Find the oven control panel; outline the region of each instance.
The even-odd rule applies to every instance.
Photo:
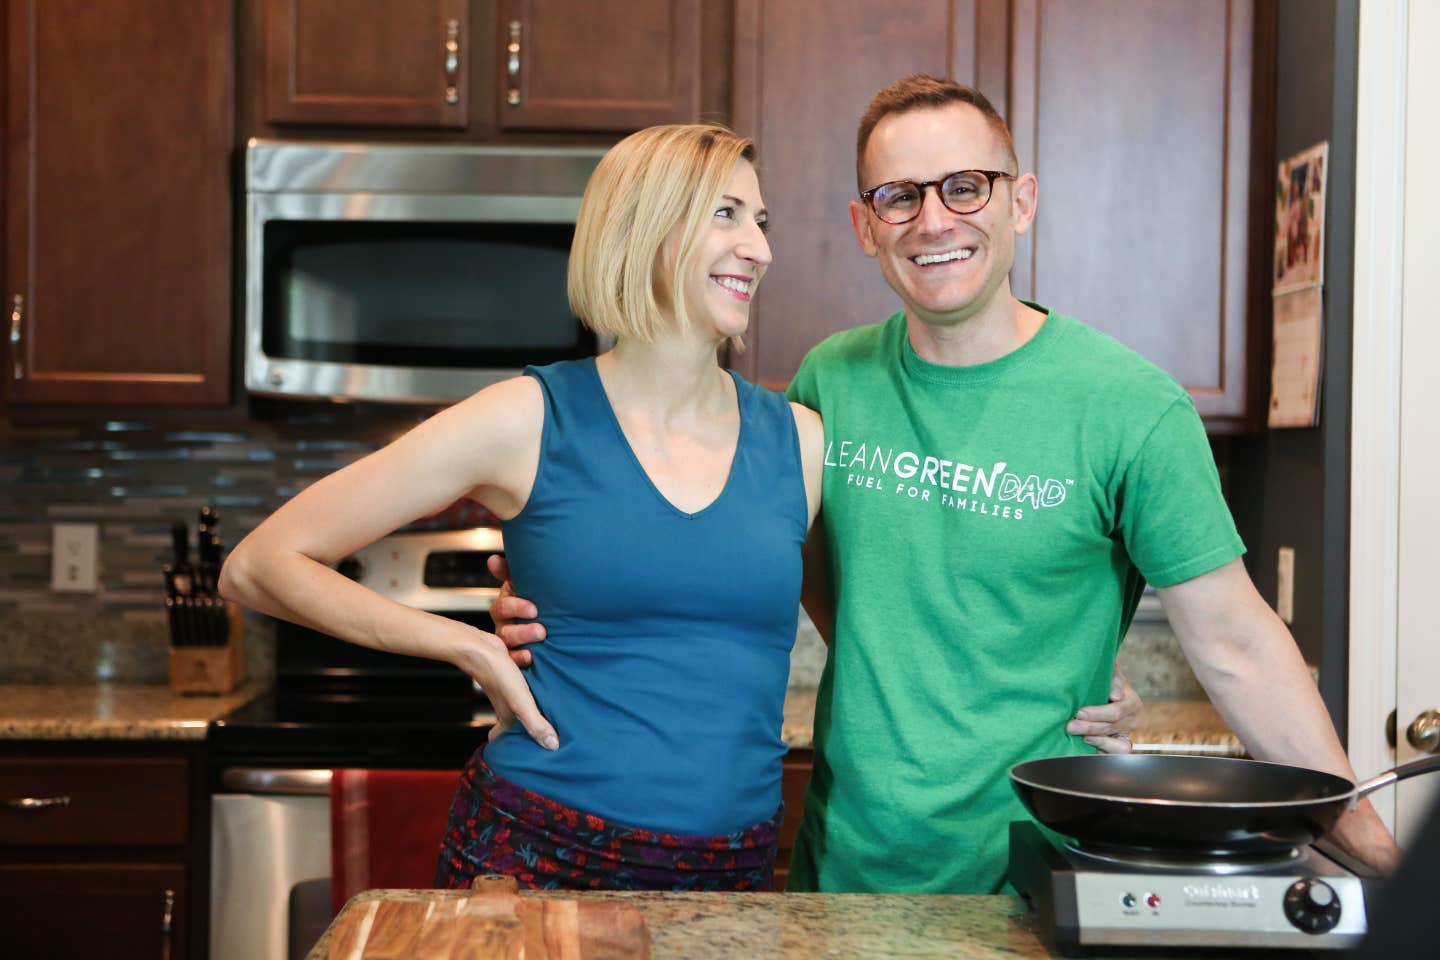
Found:
[[[491,527],[477,527],[469,529],[446,531],[417,531],[393,534],[360,550],[337,565],[338,571],[392,600],[432,612],[466,612],[487,611],[498,593],[500,585],[487,568],[488,557],[504,553],[500,529]]]
[[[501,582],[490,573],[487,564],[488,559],[494,552],[471,550],[435,550],[425,556],[422,578],[423,587],[432,588],[453,589],[460,588],[500,588]]]

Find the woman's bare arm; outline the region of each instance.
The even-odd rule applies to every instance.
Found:
[[[470,626],[396,603],[334,571],[335,562],[414,519],[436,512],[464,496],[475,498],[502,517],[515,515],[528,497],[537,463],[544,404],[537,384],[526,377],[495,385],[434,416],[384,448],[316,482],[280,508],[234,548],[221,571],[221,594],[249,607],[373,649],[451,662],[481,683],[494,704],[503,728],[518,719],[535,740],[553,748],[556,733],[537,709],[522,675],[515,668],[498,638]]]

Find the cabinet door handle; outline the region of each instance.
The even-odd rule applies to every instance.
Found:
[[[13,367],[13,379],[18,380],[24,379],[24,371],[22,357],[22,343],[24,308],[24,298],[18,295],[13,296],[9,338]]]
[[[170,960],[172,951],[172,942],[173,912],[175,893],[173,889],[166,889],[162,918],[162,937],[161,960]]]
[[[509,42],[507,48],[507,73],[509,80],[509,85],[506,101],[512,107],[521,105],[521,95],[519,87],[519,79],[521,67],[522,33],[522,23],[518,19],[509,21]]]
[[[70,805],[72,799],[66,795],[48,797],[32,797],[12,798],[5,800],[5,805],[11,809],[24,810],[38,810],[59,807],[66,807]]]
[[[457,81],[460,69],[460,25],[457,19],[451,18],[446,21],[446,34],[444,68],[446,81],[445,102],[451,105],[457,104],[459,100]]]

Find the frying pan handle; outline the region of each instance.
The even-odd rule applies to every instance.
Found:
[[[1404,764],[1359,784],[1355,796],[1356,801],[1372,792],[1402,780],[1425,773],[1440,770],[1440,756],[1431,756]]]

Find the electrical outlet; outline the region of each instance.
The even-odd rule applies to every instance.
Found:
[[[52,531],[52,571],[51,590],[57,592],[76,592],[93,593],[97,591],[98,557],[98,525],[93,523],[63,523],[54,525]]]
[[[1280,618],[1287,624],[1293,623],[1294,611],[1294,570],[1295,556],[1294,549],[1289,547],[1280,547],[1278,553],[1277,588],[1276,610]]]

